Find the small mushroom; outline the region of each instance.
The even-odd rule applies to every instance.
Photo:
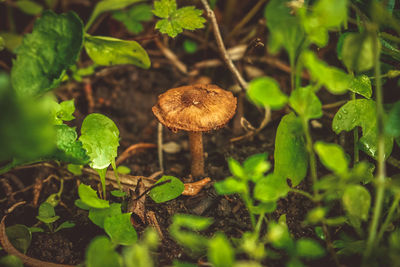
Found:
[[[185,86],[171,89],[160,95],[159,95],[157,104],[152,107],[152,111],[159,121],[174,132],[180,130],[187,131],[189,135],[189,141],[192,160],[191,165],[191,173],[193,177],[197,177],[204,176],[204,161],[203,152],[202,133],[221,128],[232,118],[235,113],[237,101],[231,92],[222,89],[215,85],[209,84],[197,84],[195,85]]]

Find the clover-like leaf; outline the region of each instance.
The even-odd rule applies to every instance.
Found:
[[[132,64],[139,67],[146,69],[150,67],[151,63],[149,57],[147,53],[140,44],[135,41],[128,41],[110,37],[100,36],[94,36],[86,35],[85,40],[85,49],[89,56],[96,64],[101,65],[108,66],[122,64]]]
[[[193,6],[189,6],[177,9],[176,0],[160,0],[154,2],[153,14],[161,18],[157,23],[155,27],[157,29],[162,33],[168,34],[171,37],[175,37],[185,29],[190,30],[195,30],[204,27],[205,19],[201,16],[202,10],[197,9]]]
[[[33,96],[41,94],[54,88],[60,84],[67,69],[74,64],[77,59],[81,49],[83,41],[83,25],[79,17],[73,12],[58,15],[50,11],[45,11],[39,19],[35,23],[32,33],[25,36],[22,43],[16,51],[17,57],[13,65],[11,76],[13,87],[19,95],[24,95]]]

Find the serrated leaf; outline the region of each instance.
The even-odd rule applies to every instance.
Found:
[[[263,107],[269,107],[274,110],[280,109],[285,106],[289,98],[281,91],[278,83],[273,79],[269,77],[261,77],[255,79],[250,82],[247,94],[249,98],[255,105]]]
[[[304,119],[307,120],[319,118],[322,116],[322,105],[319,99],[312,90],[311,86],[306,87],[301,87],[294,90],[290,96],[289,101],[290,106]]]
[[[43,7],[35,2],[28,0],[20,0],[15,2],[16,6],[23,12],[30,15],[38,15],[42,12],[43,8]]]
[[[275,153],[274,151],[275,167],[274,172],[277,176],[281,177],[286,181],[287,178],[291,179],[293,187],[294,186],[298,185],[306,175],[308,166],[308,155],[306,149],[302,125],[300,118],[296,117],[294,113],[290,113],[282,118],[277,130],[275,142]]]
[[[96,191],[95,191],[89,186],[84,184],[80,184],[78,188],[78,194],[83,203],[88,206],[94,208],[101,209],[110,207],[109,202],[98,197]]]
[[[113,18],[123,23],[128,30],[135,34],[136,34],[140,33],[143,29],[143,27],[141,23],[143,21],[147,21],[151,20],[152,16],[152,9],[150,5],[146,4],[140,4],[132,7],[127,11],[115,11],[113,14]]]
[[[163,184],[155,187],[150,191],[149,195],[156,203],[160,203],[168,201],[176,198],[181,195],[184,190],[184,184],[177,178],[173,176],[164,176],[158,180],[155,184],[156,185],[161,183],[165,183]]]
[[[121,64],[132,64],[139,67],[146,69],[150,67],[151,63],[148,55],[146,51],[135,41],[129,41],[121,40],[116,38],[100,36],[94,36],[86,35],[85,40],[85,49],[89,56],[96,64],[105,66],[109,66]]]
[[[318,155],[323,165],[330,170],[336,173],[341,174],[345,173],[348,169],[348,165],[349,163],[343,148],[339,145],[331,143],[327,143],[320,141],[314,143],[314,148]]]
[[[82,124],[81,131],[81,135],[79,139],[87,153],[90,158],[90,166],[95,169],[104,169],[108,167],[111,163],[115,161],[115,157],[117,156],[117,149],[119,145],[119,131],[117,127],[112,120],[105,116],[101,114],[96,113],[92,113],[85,118]]]
[[[134,244],[137,240],[137,234],[135,229],[131,223],[131,213],[123,213],[125,214],[120,214],[112,216],[105,218],[104,225],[104,229],[111,239],[113,243],[126,246]]]
[[[177,9],[177,7],[176,0],[162,0],[158,1],[155,1],[154,4],[154,9],[152,10],[153,14],[161,18],[167,18],[171,16]]]
[[[157,29],[162,33],[168,34],[169,36],[174,38],[185,29],[189,30],[193,30],[205,27],[204,26],[205,20],[201,15],[203,11],[195,8],[194,6],[189,6],[177,9],[175,0],[163,0],[154,2],[154,8],[153,13],[162,19],[158,21],[155,27]]]
[[[142,1],[140,0],[102,0],[97,3],[88,21],[85,26],[85,31],[88,31],[90,27],[94,22],[97,18],[97,17],[103,13],[108,11],[112,11],[122,9],[130,5]]]
[[[364,187],[360,185],[348,185],[345,190],[343,194],[342,199],[343,205],[349,216],[355,217],[357,219],[364,221],[368,220],[369,215],[369,211],[371,203],[371,197],[369,191]]]
[[[376,105],[373,100],[363,99],[358,99],[349,101],[339,109],[334,118],[332,124],[332,129],[338,134],[342,131],[350,131],[358,126],[362,128],[362,136],[359,140],[360,148],[371,157],[376,158],[377,154],[377,136],[376,113]],[[386,159],[390,155],[393,145],[393,138],[389,137],[385,137],[385,155]]]
[[[83,41],[83,26],[79,17],[73,12],[58,15],[50,11],[45,11],[39,19],[35,23],[32,33],[25,36],[22,43],[16,51],[17,57],[13,65],[11,73],[12,85],[18,95],[31,96],[39,95],[56,87],[60,84],[67,69],[75,63],[77,59],[81,49]]]

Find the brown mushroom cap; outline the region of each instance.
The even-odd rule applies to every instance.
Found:
[[[237,101],[231,92],[222,89],[215,85],[209,84],[198,84],[194,85],[186,86],[171,89],[160,95],[159,94],[158,102],[152,109],[153,113],[162,124],[174,131],[181,130],[192,132],[203,132],[217,129],[222,127],[232,118],[235,113]]]

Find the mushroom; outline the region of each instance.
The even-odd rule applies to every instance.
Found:
[[[191,173],[193,177],[197,177],[204,176],[204,161],[203,152],[202,133],[221,128],[232,118],[235,113],[237,101],[231,92],[222,89],[215,85],[209,84],[197,84],[170,89],[159,96],[157,104],[152,107],[152,111],[160,122],[174,132],[180,130],[187,131],[189,136],[190,151],[192,159],[191,166]]]

